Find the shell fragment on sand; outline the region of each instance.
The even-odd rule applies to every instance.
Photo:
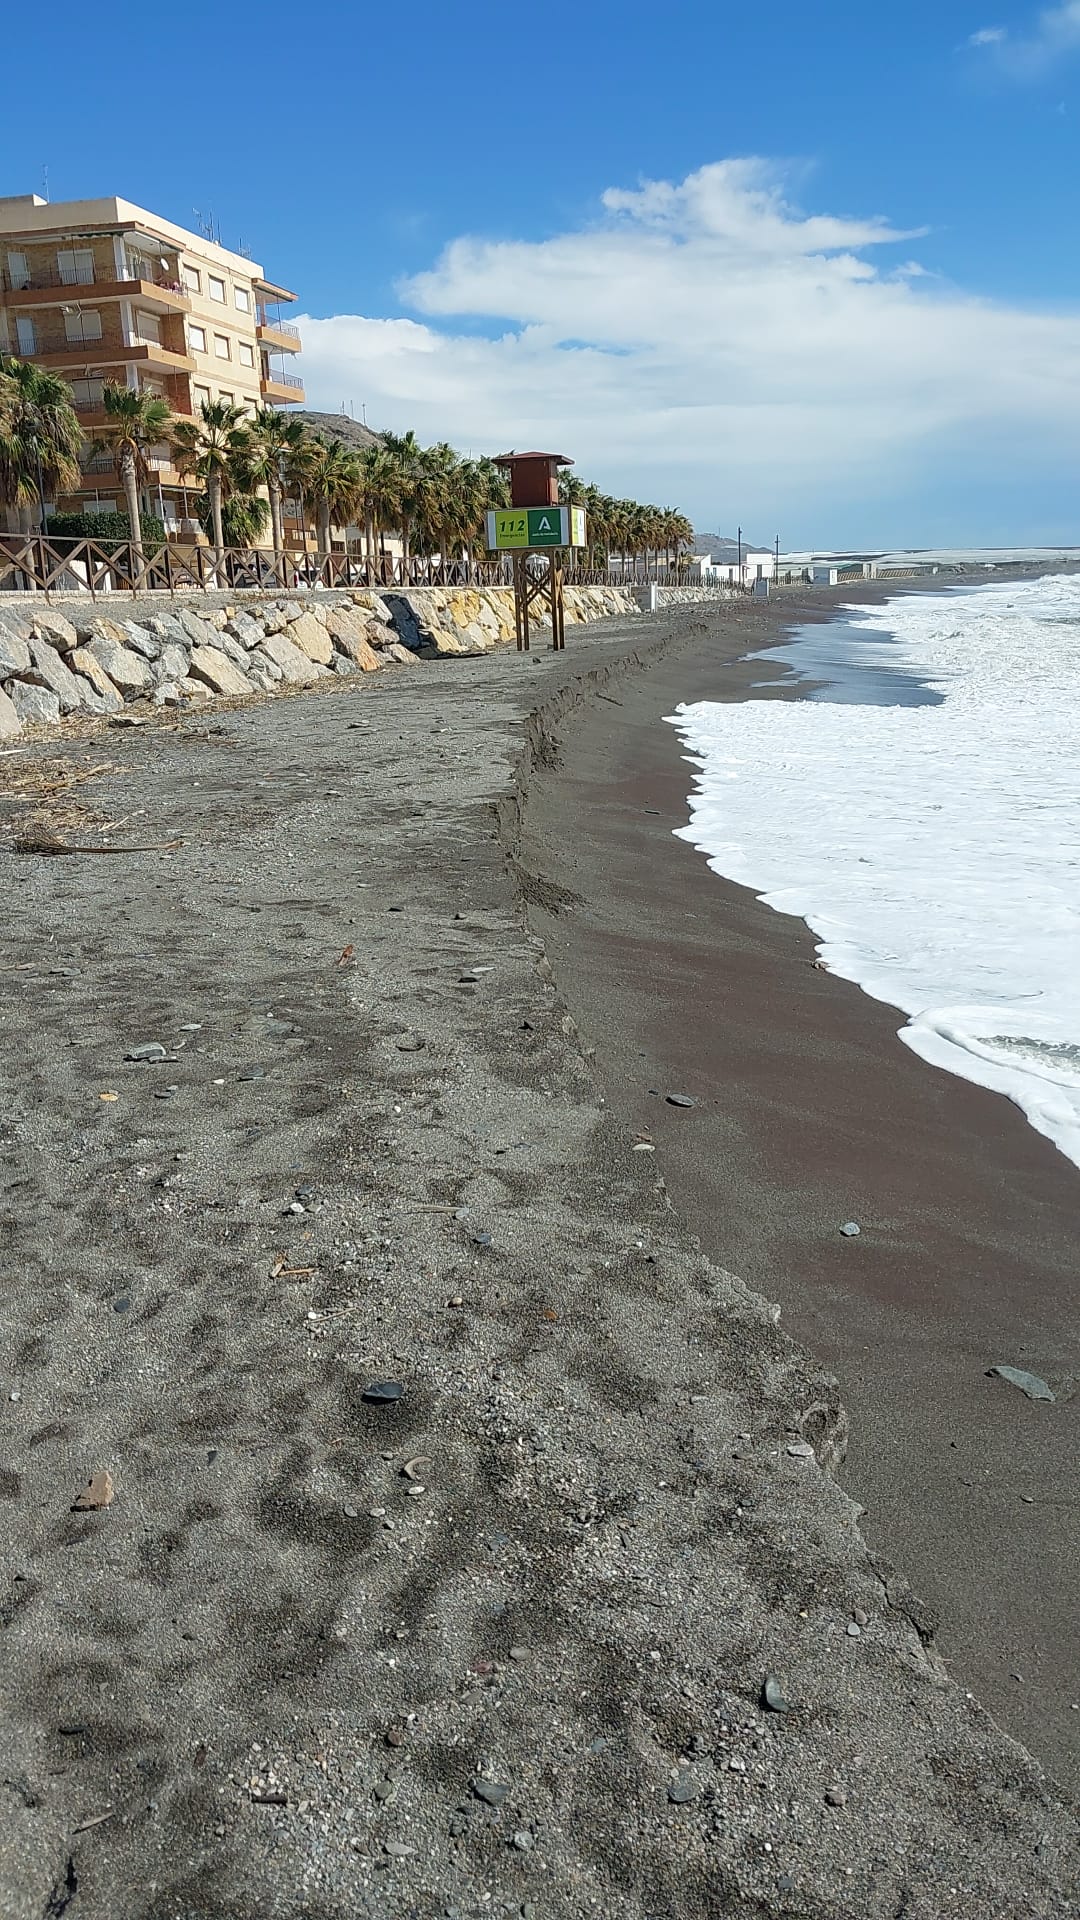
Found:
[[[1004,1363],[997,1363],[987,1370],[988,1376],[997,1376],[1021,1390],[1028,1398],[1039,1401],[1054,1402],[1056,1397],[1045,1381],[1027,1370],[1016,1368]]]

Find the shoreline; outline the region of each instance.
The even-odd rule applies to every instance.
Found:
[[[76,1903],[83,1920],[385,1920],[387,1911],[576,1920],[617,1909],[631,1920],[896,1920],[1067,1919],[1080,1849],[1070,1800],[944,1671],[924,1608],[860,1538],[856,1506],[835,1476],[847,1430],[837,1382],[775,1323],[780,1270],[762,1294],[707,1259],[672,1195],[678,1157],[657,1134],[652,1155],[603,1090],[549,954],[524,915],[561,906],[572,878],[515,839],[555,723],[598,692],[615,701],[701,641],[693,619],[582,630],[565,652],[436,662],[417,673],[155,725],[80,744],[79,783],[58,801],[181,843],[167,859],[0,857],[10,972],[0,1004],[0,1317],[11,1370],[1,1395],[0,1547],[11,1570],[0,1725],[8,1778],[0,1905],[15,1920]],[[90,1474],[108,1469],[115,1496],[102,1511],[70,1510]],[[32,746],[26,757],[60,779],[71,741]],[[161,1066],[125,1057],[154,1040],[171,1049]],[[787,1710],[762,1702],[768,1676]]]
[[[584,902],[567,915],[534,914],[574,1013],[596,1047],[609,1099],[663,1142],[673,1196],[710,1256],[781,1299],[785,1324],[839,1375],[854,1434],[842,1481],[868,1511],[862,1526],[873,1547],[902,1565],[938,1623],[938,1641],[956,1676],[1075,1788],[1078,1722],[1073,1563],[1066,1522],[1076,1453],[1076,1400],[1065,1392],[1049,1410],[997,1393],[985,1370],[997,1360],[1073,1378],[1079,1173],[1004,1097],[927,1065],[896,1038],[906,1016],[813,965],[816,940],[801,920],[778,913],[708,868],[705,857],[671,831],[686,822],[693,775],[677,731],[661,719],[681,700],[761,698],[768,665],[720,615],[696,659],[683,652],[620,689],[620,703],[589,719],[581,708],[558,734],[559,772],[539,776],[530,835]],[[674,1115],[646,1090],[676,1084],[700,1099],[694,1115]],[[782,671],[775,696],[798,699],[809,689]],[[853,1217],[864,1225],[858,1242],[838,1239],[838,1223]]]

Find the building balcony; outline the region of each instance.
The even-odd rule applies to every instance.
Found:
[[[186,313],[191,311],[191,298],[177,282],[152,281],[96,265],[92,270],[75,270],[62,276],[56,269],[31,269],[23,282],[14,284],[7,269],[0,273],[0,302],[9,307],[30,308],[66,304],[74,298],[90,301],[133,299],[150,310],[165,313]]]
[[[265,401],[282,405],[298,405],[303,404],[305,397],[303,382],[299,377],[279,372],[275,372],[260,379],[260,394]]]
[[[268,350],[295,353],[301,351],[302,344],[299,330],[295,325],[269,317],[261,316],[256,327],[258,342]]]
[[[185,480],[168,455],[151,455],[146,456],[150,487],[155,488],[159,485],[171,488],[181,488],[186,484],[197,492],[197,484],[189,478]],[[102,476],[115,480],[116,484],[120,484],[112,454],[104,451],[82,461],[80,487],[99,489]]]
[[[92,366],[95,371],[135,364],[157,369],[163,372],[194,372],[195,360],[185,352],[178,352],[154,342],[131,340],[111,343],[100,340],[87,340],[68,342],[65,347],[16,356],[31,361],[36,365],[61,371],[69,370],[83,371]]]

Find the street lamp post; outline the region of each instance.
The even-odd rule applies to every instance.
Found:
[[[739,584],[743,586],[742,551],[742,531],[740,525],[737,530],[738,552],[737,571]]]
[[[775,537],[774,583],[778,583],[779,567],[779,534],[777,533]]]

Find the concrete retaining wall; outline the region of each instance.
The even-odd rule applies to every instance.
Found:
[[[740,590],[721,585],[672,587],[651,582],[632,589],[639,611],[652,612],[668,606],[701,602],[715,602],[742,596]]]

